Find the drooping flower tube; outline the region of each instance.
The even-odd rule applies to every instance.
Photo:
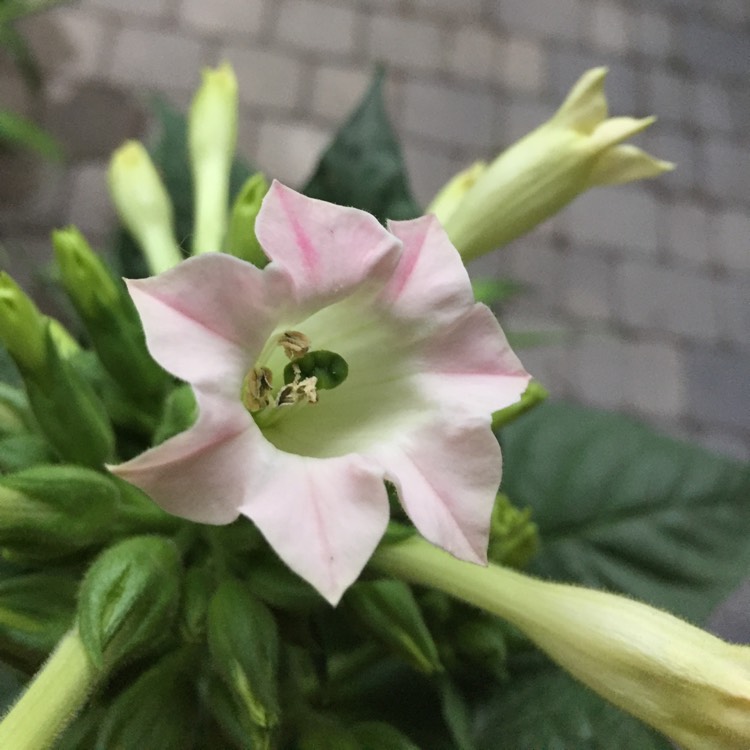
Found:
[[[458,254],[434,217],[390,223],[387,231],[370,214],[305,197],[275,182],[265,199],[256,223],[257,238],[271,262],[262,270],[224,253],[194,257],[155,277],[127,283],[142,320],[149,349],[161,366],[193,387],[200,413],[194,427],[110,470],[146,491],[166,511],[205,524],[227,524],[242,514],[253,521],[282,559],[333,604],[357,577],[383,535],[390,514],[384,479],[392,482],[407,513],[423,536],[461,559],[485,564],[490,516],[501,473],[501,452],[490,428],[490,414],[518,400],[529,380],[490,309],[474,302],[469,279]]]

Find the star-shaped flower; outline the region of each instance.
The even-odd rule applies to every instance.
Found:
[[[275,182],[265,199],[256,224],[257,239],[272,262],[262,270],[223,253],[191,258],[156,277],[127,283],[141,317],[151,353],[163,367],[192,386],[200,411],[195,426],[111,471],[143,489],[168,512],[202,523],[227,524],[242,514],[255,523],[281,558],[333,604],[357,577],[384,533],[390,512],[384,480],[394,483],[407,514],[424,537],[462,559],[485,563],[491,510],[501,474],[501,452],[490,428],[491,413],[518,400],[529,379],[489,308],[475,303],[463,263],[434,216],[390,223],[387,231],[370,214],[305,197]]]

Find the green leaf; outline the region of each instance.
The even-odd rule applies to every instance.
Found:
[[[162,178],[173,203],[176,237],[179,244],[189,253],[191,237],[193,233],[193,192],[191,168],[188,158],[186,117],[164,99],[156,98],[152,105],[160,127],[160,137],[153,147],[149,149],[153,161]],[[115,242],[115,251],[123,272],[128,277],[149,275],[140,251],[128,234],[122,229],[118,232]],[[229,194],[231,201],[254,171],[246,163],[238,158],[232,165]]]
[[[655,750],[670,750],[671,744],[649,728],[606,702],[540,655],[534,655],[533,661],[515,675],[506,688],[496,691],[479,706],[474,717],[474,735],[477,750],[496,750],[501,747],[516,750]]]
[[[11,147],[33,151],[46,158],[58,161],[62,159],[62,151],[60,145],[51,135],[29,120],[15,113],[5,110],[0,110],[0,142]]]
[[[302,192],[309,196],[343,205],[353,206],[371,213],[380,220],[414,218],[422,213],[411,193],[401,150],[389,121],[383,96],[384,73],[378,70],[369,89],[356,109],[336,135],[332,143],[323,155],[312,177]]]
[[[699,623],[747,574],[750,564],[750,546],[747,542],[750,522],[750,467],[661,435],[629,418],[563,404],[544,404],[500,432],[505,458],[504,490],[518,506],[531,505],[543,544],[532,568],[538,573],[560,580],[624,592]]]

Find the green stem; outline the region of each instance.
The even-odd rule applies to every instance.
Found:
[[[509,569],[491,564],[485,567],[461,561],[415,535],[404,542],[380,546],[371,560],[371,564],[398,579],[440,590],[452,596],[503,618],[521,627],[527,621],[525,602],[538,586],[546,587],[550,585]]]
[[[89,661],[77,630],[73,629],[66,634],[48,660],[36,675],[24,693],[0,723],[0,747],[16,750],[45,750],[51,747],[59,735],[84,705],[100,674]]]

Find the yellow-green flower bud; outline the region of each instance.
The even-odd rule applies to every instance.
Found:
[[[111,159],[108,175],[110,194],[122,223],[132,235],[141,249],[151,272],[157,274],[179,263],[183,257],[174,235],[172,203],[164,185],[151,159],[143,145],[136,141],[128,141],[115,151]]]
[[[451,239],[465,260],[470,260],[501,246],[522,235],[558,211],[587,189],[599,185],[611,185],[656,176],[673,168],[673,164],[654,158],[635,146],[622,144],[626,139],[640,132],[654,122],[653,116],[640,119],[628,117],[609,118],[604,89],[605,67],[589,71],[576,83],[564,103],[552,118],[499,155],[481,175],[445,221],[445,227]]]
[[[488,168],[485,161],[478,161],[453,176],[439,191],[425,211],[428,215],[433,213],[444,226],[448,219],[462,201],[468,191]]]
[[[230,65],[226,63],[215,69],[204,69],[203,82],[193,100],[188,121],[188,138],[190,159],[192,168],[195,206],[193,248],[194,254],[221,251],[227,224],[230,173],[236,145],[238,99],[236,78]]]
[[[229,224],[224,247],[224,251],[262,268],[269,262],[258,241],[255,232],[255,222],[261,206],[262,201],[269,189],[269,185],[263,173],[256,173],[246,180],[235,200],[230,215]]]
[[[54,344],[55,348],[62,360],[69,360],[76,355],[82,352],[81,347],[69,331],[57,320],[53,318],[48,318],[48,333],[50,338]]]
[[[107,549],[95,560],[83,580],[79,594],[78,615],[79,632],[88,656],[97,668],[108,667],[136,657],[167,637],[174,622],[179,602],[181,583],[181,565],[176,546],[168,539],[156,536],[140,536],[130,538]]]

